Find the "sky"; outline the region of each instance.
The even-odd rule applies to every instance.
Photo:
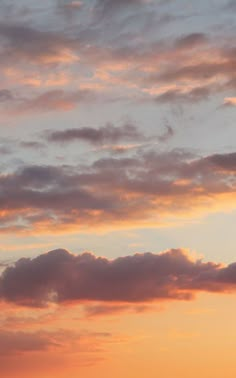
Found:
[[[235,367],[236,328],[234,324],[236,284],[235,230],[236,216],[236,89],[235,0],[74,0],[0,0],[0,286],[0,374],[2,378],[78,378],[106,377],[153,378],[207,378],[234,377]]]

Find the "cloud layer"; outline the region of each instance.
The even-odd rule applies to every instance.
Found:
[[[165,30],[171,21],[182,20],[183,16],[163,13],[161,4],[146,0],[115,1],[111,0],[99,0],[89,5],[82,2],[57,2],[54,7],[46,9],[47,23],[38,22],[41,16],[34,7],[23,11],[16,3],[12,11],[4,18],[5,5],[1,5],[3,17],[0,21],[0,52],[2,72],[1,76],[4,87],[0,89],[0,100],[2,109],[14,114],[18,105],[27,113],[37,109],[41,111],[56,111],[74,108],[81,100],[80,92],[87,88],[95,91],[95,96],[102,102],[115,98],[127,102],[132,98],[145,103],[149,101],[157,105],[180,102],[185,104],[194,103],[209,99],[216,94],[222,94],[222,104],[225,96],[230,97],[235,89],[235,49],[230,35],[225,35],[217,40],[210,31],[201,32],[198,28],[190,32],[178,32],[176,37],[164,37],[159,32],[161,27]],[[65,15],[67,19],[66,28],[62,20]],[[82,94],[82,101],[90,99]],[[101,99],[101,91],[107,94]],[[71,24],[68,28],[68,16]],[[136,16],[138,23],[134,23]],[[56,76],[52,80],[53,72]],[[140,28],[136,29],[139,22]]]

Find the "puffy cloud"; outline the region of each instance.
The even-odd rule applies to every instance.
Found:
[[[126,226],[145,226],[145,224],[163,224],[171,218],[190,214],[194,211],[207,212],[216,210],[226,206],[227,197],[232,209],[234,205],[236,187],[235,166],[235,153],[227,154],[216,154],[204,157],[197,157],[185,151],[178,150],[159,154],[153,151],[145,152],[137,152],[130,156],[118,158],[110,157],[97,160],[89,165],[69,166],[27,166],[11,173],[0,175],[0,209],[1,231],[12,231],[31,230],[45,232],[60,232],[70,229],[81,229],[88,227],[104,228]]]
[[[27,306],[42,306],[51,302],[63,303],[70,302],[82,302],[95,301],[121,303],[133,303],[168,300],[191,300],[196,292],[231,292],[236,290],[236,263],[225,266],[211,262],[204,262],[200,260],[194,260],[181,249],[170,250],[159,254],[148,253],[131,255],[110,260],[103,257],[97,257],[90,253],[84,253],[80,255],[74,255],[61,249],[49,252],[32,259],[22,258],[13,265],[5,269],[1,276],[0,283],[0,295],[2,300],[8,301]]]

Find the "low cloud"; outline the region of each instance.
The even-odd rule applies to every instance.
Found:
[[[11,173],[0,175],[0,206],[1,232],[12,231],[32,230],[40,232],[60,232],[70,229],[80,230],[90,227],[101,228],[126,226],[131,227],[168,223],[168,217],[188,216],[195,212],[197,217],[205,212],[215,211],[227,205],[227,200],[232,210],[235,202],[236,183],[235,174],[236,167],[235,158],[235,153],[223,154],[215,154],[204,157],[197,157],[187,151],[177,150],[164,153],[158,153],[154,151],[143,152],[138,151],[127,157],[108,157],[97,160],[89,165],[69,166],[26,166]],[[167,129],[168,137],[171,131]]]
[[[212,262],[207,262],[192,259],[184,250],[174,249],[158,254],[148,253],[131,255],[110,260],[103,257],[97,257],[90,253],[84,253],[80,255],[74,255],[61,249],[49,252],[32,259],[22,258],[13,265],[5,269],[0,278],[0,296],[2,300],[28,306],[44,306],[52,301],[60,304],[69,302],[89,302],[98,301],[112,303],[142,303],[167,300],[192,300],[197,292],[210,292],[217,293],[236,292],[236,262],[226,266]]]

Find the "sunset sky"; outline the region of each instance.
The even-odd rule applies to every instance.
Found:
[[[236,325],[236,266],[235,243],[236,205],[236,0],[217,0],[0,0],[0,237],[0,378],[7,378],[147,378],[235,378]]]

